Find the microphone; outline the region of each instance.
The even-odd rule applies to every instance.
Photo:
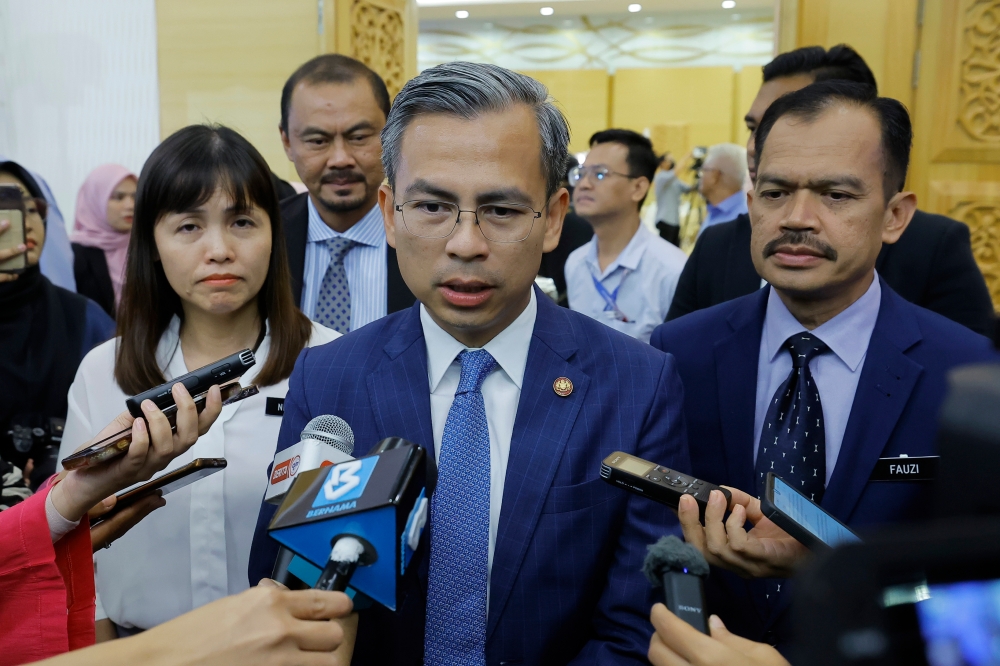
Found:
[[[667,608],[676,615],[703,633],[708,633],[707,620],[704,614],[705,603],[704,586],[704,578],[709,572],[709,566],[703,555],[693,546],[682,541],[675,536],[662,537],[657,543],[647,547],[648,552],[643,565],[643,571],[654,587],[664,587]]]
[[[271,475],[264,497],[265,501],[274,504],[280,504],[295,480],[301,475],[313,479],[321,468],[351,460],[354,447],[354,433],[348,423],[339,417],[331,415],[320,415],[309,421],[301,432],[300,442],[277,453],[273,462]],[[296,580],[308,574],[309,565],[296,558],[291,550],[281,546],[272,571],[271,578],[293,589],[298,589],[302,585]]]
[[[291,485],[300,473],[351,460],[354,448],[354,435],[350,426],[342,418],[332,415],[321,415],[310,420],[302,431],[298,443],[277,453],[274,459],[269,483],[264,496],[265,501],[274,504],[280,504]]]
[[[346,590],[347,586],[392,610],[396,610],[401,580],[419,545],[429,512],[426,450],[401,438],[387,438],[375,446],[372,454],[313,472],[301,472],[273,517],[268,529],[270,536],[294,553],[294,562],[299,566],[293,573],[301,580],[317,589]]]

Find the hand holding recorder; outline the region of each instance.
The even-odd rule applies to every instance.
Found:
[[[712,615],[709,620],[710,635],[705,635],[672,613],[661,604],[657,604],[652,607],[651,618],[655,630],[650,643],[648,658],[653,666],[789,666],[788,662],[772,646],[748,640],[730,633],[719,617]]]
[[[219,386],[213,386],[206,397],[204,410],[199,414],[194,401],[183,384],[175,383],[171,390],[176,406],[176,431],[172,432],[171,424],[161,410],[148,399],[141,404],[143,419],[136,418],[124,411],[94,439],[100,440],[123,429],[131,428],[131,443],[125,454],[106,461],[102,464],[64,472],[62,480],[52,489],[52,501],[59,513],[69,520],[78,520],[94,506],[117,491],[150,477],[167,466],[169,462],[189,449],[202,433],[206,433],[221,412],[222,402]]]
[[[788,578],[809,558],[810,550],[775,524],[761,511],[761,501],[738,489],[727,488],[733,497],[728,505],[723,494],[716,490],[711,493],[704,514],[704,527],[699,520],[699,508],[693,498],[681,497],[678,508],[678,515],[686,541],[700,550],[710,564],[730,570],[745,578],[773,577]],[[723,522],[727,508],[732,514]],[[753,526],[746,530],[748,520]]]

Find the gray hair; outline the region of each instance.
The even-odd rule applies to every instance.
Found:
[[[745,147],[732,143],[724,143],[711,146],[707,151],[703,167],[718,169],[725,180],[729,182],[735,187],[742,187],[748,175],[747,155]]]
[[[416,116],[423,114],[442,113],[472,119],[484,113],[504,111],[516,104],[528,105],[535,113],[542,145],[541,166],[546,182],[546,200],[558,189],[568,163],[569,130],[566,120],[549,95],[545,86],[532,78],[495,65],[464,62],[451,62],[427,69],[406,83],[394,100],[381,136],[383,166],[390,186],[394,187],[404,131]]]

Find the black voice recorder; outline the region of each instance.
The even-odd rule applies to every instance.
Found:
[[[611,483],[676,509],[682,495],[691,495],[698,502],[700,516],[703,522],[709,496],[712,490],[719,490],[726,498],[727,504],[733,499],[729,490],[682,473],[653,463],[620,451],[616,451],[603,460],[601,467],[601,477]]]

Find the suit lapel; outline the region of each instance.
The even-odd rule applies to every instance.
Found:
[[[763,324],[769,290],[759,290],[759,293],[747,299],[727,319],[733,333],[716,343],[714,350],[719,403],[719,413],[729,482],[738,487],[751,491],[755,487],[753,447],[758,363]]]
[[[587,393],[590,378],[571,360],[577,348],[564,312],[545,297],[537,292],[538,310],[514,426],[504,486],[503,501],[491,574],[491,597],[486,637],[488,641],[495,629],[527,550],[568,438]],[[558,377],[566,377],[573,383],[573,392],[567,397],[556,396],[552,384]]]
[[[388,358],[367,378],[367,386],[379,437],[402,436],[426,448],[430,456],[434,457],[434,445],[431,420],[426,348],[419,316],[419,306],[415,305],[404,316],[396,332],[385,346],[384,352]]]
[[[281,209],[285,240],[294,299],[297,306],[301,306],[301,301],[306,247],[308,239],[308,210],[307,205],[308,193],[304,193],[284,201]]]
[[[905,351],[922,339],[918,325],[911,313],[900,307],[901,299],[881,280],[882,293],[880,309],[872,335],[836,465],[821,505],[840,520],[848,520],[868,481],[875,465],[886,445],[921,373],[924,368],[905,355]]]

